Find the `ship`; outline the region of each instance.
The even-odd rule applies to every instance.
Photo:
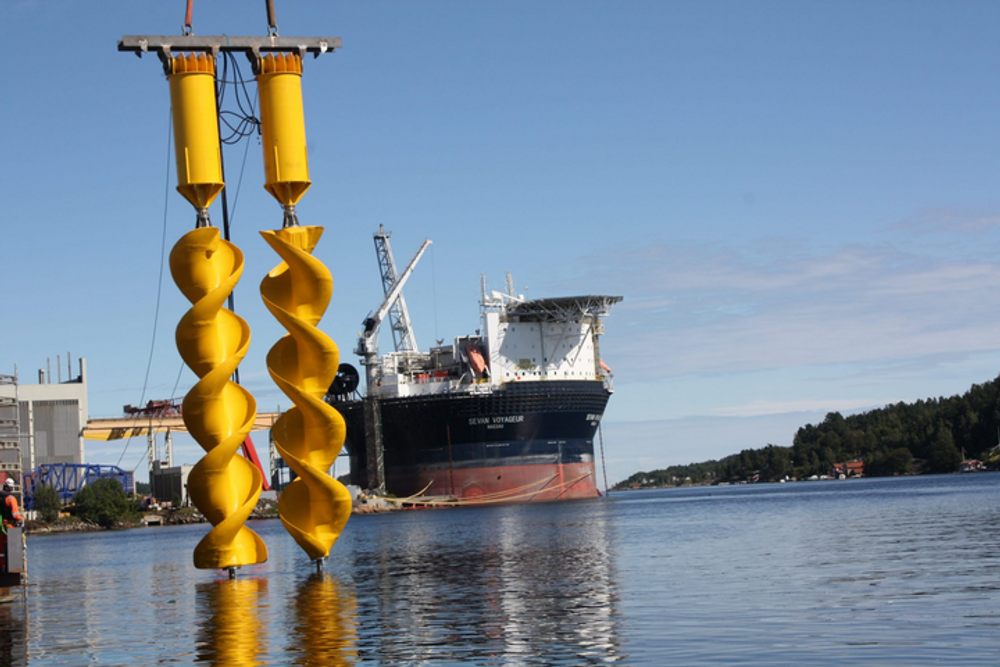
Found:
[[[361,374],[350,364],[343,364],[326,398],[345,418],[351,483],[376,494],[463,504],[513,503],[591,498],[600,496],[595,465],[595,438],[614,386],[610,367],[601,360],[599,342],[605,319],[622,297],[598,295],[529,299],[516,294],[509,273],[504,291],[487,291],[485,276],[481,276],[480,325],[475,334],[457,336],[448,345],[442,341],[425,352],[417,349],[401,289],[430,241],[426,241],[400,277],[396,273],[387,231],[381,228],[374,236],[386,297],[379,309],[365,318],[357,349],[367,378],[365,396],[357,394]],[[378,332],[384,320],[389,320],[395,345],[392,352],[378,355]]]

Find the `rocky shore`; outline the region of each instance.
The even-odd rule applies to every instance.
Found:
[[[206,522],[204,515],[192,506],[183,508],[168,508],[143,512],[131,518],[117,522],[109,529],[118,530],[150,526],[183,525]],[[49,524],[40,520],[28,521],[25,525],[25,532],[29,535],[55,534],[69,532],[101,531],[107,529],[95,523],[71,516],[62,516]],[[352,514],[369,514],[396,511],[398,507],[379,498],[355,498]],[[277,500],[261,498],[250,516],[250,520],[279,519]]]

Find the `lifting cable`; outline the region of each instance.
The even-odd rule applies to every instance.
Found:
[[[225,169],[224,146],[233,144],[253,134],[255,128],[260,133],[260,123],[253,113],[256,101],[252,103],[250,112],[243,108],[244,101],[249,102],[250,98],[242,73],[233,55],[229,53],[223,53],[223,76],[216,79],[216,104],[220,141],[220,164],[222,179],[225,183]],[[223,237],[227,242],[231,240],[231,230],[227,191],[224,187],[221,194],[223,221]],[[236,85],[236,103],[239,113],[222,111],[227,84]],[[235,293],[231,290],[227,298],[228,309],[235,314]],[[240,375],[238,367],[233,370],[232,380],[236,385],[240,384]],[[231,63],[235,76],[234,81],[229,81],[228,72]],[[223,123],[230,130],[230,134],[223,139],[222,132]],[[235,116],[238,120],[235,128],[228,120],[228,115]],[[243,158],[243,167],[245,167],[249,141]],[[242,182],[243,168],[238,182]]]
[[[269,36],[278,36],[278,28],[276,22],[274,6],[273,0],[265,0],[266,6],[268,25],[268,32]]]
[[[156,295],[153,327],[147,364],[139,406],[144,405],[145,397],[148,386],[150,372],[155,350],[157,328],[161,302],[164,268],[165,264],[167,224],[170,193],[170,177],[172,141],[172,113],[168,110],[168,131],[165,188],[159,272]],[[130,433],[126,441],[123,451],[118,460],[116,466],[120,464],[129,447],[133,437]],[[138,422],[140,417],[137,413],[132,429],[133,431]]]
[[[226,145],[234,145],[256,133],[259,138],[261,132],[260,121],[256,116],[257,92],[251,97],[237,60],[232,53],[223,53],[222,71],[217,92],[217,106],[221,128],[223,124],[229,132],[224,138],[220,130],[220,141]],[[240,192],[250,145],[247,140],[234,196],[232,213],[224,213],[225,221],[230,225],[234,216]],[[223,105],[225,100],[227,85],[235,88],[234,94],[238,111],[223,111]],[[225,189],[222,194],[224,204],[228,205]],[[229,78],[230,66],[233,71],[233,79]]]
[[[158,276],[153,328],[147,365],[139,403],[140,407],[144,404],[155,347],[156,337],[162,292],[167,223],[169,204],[169,195],[172,140],[172,109],[169,109],[168,116],[167,165],[166,169],[164,205],[159,272]],[[182,28],[182,34],[187,35],[193,34],[193,0],[187,0],[184,24]],[[116,464],[119,465],[127,452],[133,437],[132,433],[138,423],[140,415],[137,414],[122,452]],[[138,467],[138,462],[132,470],[134,472]],[[152,435],[152,425],[150,424],[150,435]]]
[[[217,107],[221,122],[230,133],[224,137],[220,131],[220,139],[223,144],[234,145],[244,138],[256,133],[260,135],[260,120],[255,116],[256,95],[252,98],[247,88],[247,82],[244,77],[235,55],[229,52],[220,53],[222,60],[222,75],[218,78]],[[227,86],[233,86],[237,111],[223,111]],[[229,79],[231,67],[233,79]]]
[[[184,370],[187,366],[182,361],[172,389],[170,393],[170,399],[172,403],[176,395],[178,386]],[[134,474],[148,454],[145,453],[140,456],[135,465],[129,470]]]
[[[224,124],[230,133],[224,138],[219,137],[224,145],[234,145],[243,139],[260,132],[260,121],[256,117],[257,95],[251,97],[243,74],[234,55],[230,53],[223,53],[223,72],[217,93],[217,106],[220,124]],[[167,161],[159,274],[152,336],[149,355],[139,405],[144,405],[155,348],[162,293],[165,262],[167,227],[170,193],[170,178],[172,151],[172,111],[168,116]],[[250,142],[247,141],[237,183],[237,188],[234,194],[233,207],[235,211],[245,170]],[[227,84],[234,87],[237,111],[222,111]],[[142,416],[137,414],[116,465],[120,465],[130,446],[133,436],[131,432],[136,429]],[[184,29],[186,34],[191,34],[192,27],[191,23],[193,0],[188,0]],[[175,395],[184,368],[183,361],[171,392],[171,401]],[[146,454],[142,455],[132,471],[137,470]],[[225,212],[227,238],[228,232],[229,214]],[[233,79],[229,79],[229,66],[234,70]],[[225,189],[223,195],[224,208],[227,203]]]
[[[598,424],[598,431],[600,446],[601,460],[605,491],[605,497],[607,497],[609,493],[607,478],[604,446],[603,433],[600,421]]]
[[[436,280],[436,265],[434,248],[432,245],[430,254],[431,258],[432,286],[432,305],[434,320],[434,338],[439,347],[444,341],[438,339],[438,311],[437,307]]]

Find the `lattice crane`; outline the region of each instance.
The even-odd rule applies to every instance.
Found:
[[[355,353],[362,357],[362,363],[366,368],[369,392],[372,385],[377,365],[379,328],[385,318],[389,316],[396,351],[416,351],[417,349],[402,292],[403,287],[415,268],[418,261],[433,241],[426,239],[401,275],[397,275],[389,239],[390,235],[380,224],[380,229],[374,236],[376,251],[385,295],[385,299],[377,310],[365,318]]]

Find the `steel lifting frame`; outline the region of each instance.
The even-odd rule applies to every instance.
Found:
[[[125,35],[118,43],[118,50],[122,52],[132,52],[141,57],[143,53],[155,52],[165,65],[171,60],[173,51],[184,52],[205,52],[217,57],[220,52],[238,52],[246,54],[256,70],[261,53],[272,52],[293,52],[304,58],[306,53],[311,53],[315,57],[342,47],[342,39],[338,37],[282,37],[277,35],[263,36],[202,36],[190,35]]]

